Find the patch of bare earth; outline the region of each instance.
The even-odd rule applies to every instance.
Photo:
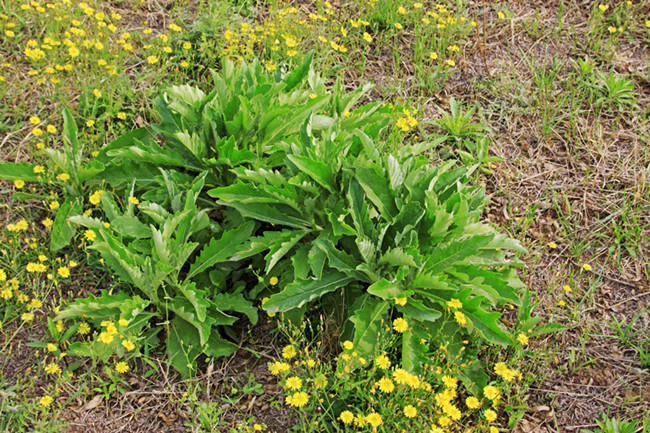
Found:
[[[647,79],[649,51],[648,37],[634,33],[613,47],[614,53],[589,52],[587,20],[594,2],[563,2],[563,27],[559,28],[560,2],[473,2],[478,23],[485,23],[471,40],[466,59],[445,88],[444,96],[478,103],[492,132],[491,153],[504,159],[482,180],[493,197],[484,218],[503,227],[522,241],[530,253],[523,257],[529,267],[522,273],[540,303],[536,314],[568,326],[569,330],[537,340],[531,350],[552,355],[553,362],[540,364],[533,370],[539,379],[530,386],[528,402],[530,409],[517,425],[517,432],[571,432],[593,427],[601,412],[639,420],[650,412],[650,365],[642,363],[641,350],[650,351],[649,275],[650,227],[650,154],[648,150],[649,125],[645,115],[650,104],[650,92]],[[599,112],[588,104],[569,111],[557,110],[549,131],[544,132],[543,104],[554,107],[569,75],[575,70],[571,60],[590,56],[606,73],[611,69],[634,78],[638,109],[613,113]],[[560,64],[556,83],[540,98],[532,67],[551,71],[555,62]],[[631,209],[638,232],[618,239],[614,223],[627,214],[621,209]],[[510,21],[498,20],[496,11],[506,9],[514,14]],[[629,338],[621,339],[614,323],[623,323]],[[440,116],[432,106],[426,112],[432,119]],[[526,20],[533,19],[538,25],[533,33]],[[570,296],[562,291],[563,285],[572,285]],[[587,262],[594,269],[588,272],[581,266]],[[556,242],[558,249],[547,248],[548,242]],[[566,299],[566,307],[558,306],[559,299]],[[604,54],[612,54],[610,64],[604,58]],[[618,247],[625,242],[633,251]]]

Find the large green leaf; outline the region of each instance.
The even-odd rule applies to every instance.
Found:
[[[266,311],[271,313],[284,312],[295,308],[299,308],[307,303],[339,288],[344,286],[354,279],[341,272],[329,270],[331,271],[324,272],[320,280],[310,279],[298,279],[285,287],[283,291],[270,297],[263,307]]]
[[[239,227],[225,232],[219,240],[213,238],[201,251],[200,255],[192,265],[187,276],[188,279],[196,275],[214,265],[220,262],[228,261],[232,255],[232,252],[251,235],[255,225],[253,222],[247,222]]]
[[[421,369],[421,365],[427,363],[428,359],[426,355],[427,347],[422,341],[426,339],[426,335],[423,330],[418,329],[417,327],[412,326],[402,334],[402,365],[405,370],[416,373],[419,373]]]
[[[43,177],[39,174],[34,172],[35,165],[31,164],[23,163],[2,163],[0,166],[0,179],[7,180],[22,180],[32,182],[37,182],[39,177]]]
[[[360,308],[353,313],[349,320],[354,324],[354,345],[356,350],[361,356],[368,357],[373,356],[377,345],[378,339],[382,326],[382,320],[386,319],[390,304],[388,301],[383,301],[371,296],[365,295],[367,297],[362,302]]]
[[[200,348],[201,346],[197,330],[190,324],[179,317],[175,317],[170,323],[168,328],[167,345],[167,358],[174,368],[185,377],[192,377],[196,372],[196,365],[195,360],[200,354]]]
[[[287,155],[287,159],[298,167],[301,171],[305,173],[317,183],[332,193],[334,193],[337,188],[335,180],[335,176],[331,166],[307,156],[293,155]]]
[[[52,232],[50,240],[50,249],[54,252],[59,250],[70,244],[70,242],[76,230],[76,225],[74,225],[67,219],[71,216],[82,214],[82,206],[80,198],[73,201],[64,201],[59,208],[52,226]]]
[[[504,330],[499,320],[501,313],[486,310],[482,304],[484,298],[472,295],[471,288],[455,295],[462,302],[463,306],[461,310],[470,321],[476,331],[488,341],[505,346],[512,344],[512,339]]]
[[[246,300],[241,293],[221,293],[214,296],[212,300],[222,311],[234,311],[245,314],[254,326],[258,320],[258,310],[254,307],[250,301]]]
[[[274,243],[270,248],[269,253],[265,256],[266,264],[265,273],[269,273],[277,263],[280,260],[309,232],[304,230],[298,230],[290,231],[286,230],[284,236]]]
[[[424,268],[427,272],[433,273],[443,271],[452,265],[478,253],[479,249],[490,243],[495,235],[485,235],[483,236],[473,236],[463,239],[456,240],[444,247],[437,248],[432,251],[426,261]]]
[[[113,318],[120,313],[120,307],[128,300],[132,299],[132,296],[124,292],[109,294],[106,290],[102,290],[99,297],[92,296],[88,298],[78,298],[71,304],[70,304],[63,310],[57,314],[55,320],[72,319],[82,318],[86,316],[93,317],[97,320],[104,320]],[[140,300],[139,307],[141,311],[148,306],[150,302],[135,295],[134,299]]]
[[[367,291],[371,294],[380,298],[384,300],[391,300],[394,298],[400,297],[403,291],[402,285],[398,281],[390,282],[384,278],[376,282],[368,287]]]
[[[132,237],[138,239],[147,239],[152,237],[152,229],[137,218],[132,216],[119,216],[111,221],[111,228],[124,236]]]
[[[362,187],[368,197],[375,205],[382,216],[388,221],[392,221],[397,212],[394,195],[390,187],[389,182],[385,177],[378,173],[376,169],[360,167],[356,169],[356,178]]]
[[[311,50],[305,57],[302,64],[297,68],[292,71],[283,81],[285,85],[283,90],[288,93],[301,83],[307,76],[310,69],[311,65],[314,55],[314,50]]]

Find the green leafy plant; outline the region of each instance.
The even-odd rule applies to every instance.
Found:
[[[440,167],[430,167],[426,159],[416,155],[438,143],[423,143],[413,148],[403,147],[397,155],[382,155],[374,144],[380,130],[371,136],[360,130],[339,143],[328,140],[328,136],[341,136],[335,128],[319,140],[311,135],[287,149],[287,171],[267,174],[235,170],[241,181],[231,186],[213,189],[207,193],[219,199],[218,203],[238,210],[244,217],[280,227],[250,240],[248,250],[258,247],[267,251],[265,272],[277,272],[283,289],[264,304],[264,309],[273,313],[300,310],[316,301],[326,308],[337,311],[346,323],[343,335],[352,340],[362,356],[374,351],[377,332],[382,322],[390,322],[393,317],[402,316],[410,325],[401,342],[403,361],[408,369],[419,369],[425,351],[419,341],[434,338],[436,332],[452,335],[462,327],[476,332],[490,342],[507,345],[513,341],[497,320],[501,314],[490,309],[506,303],[520,305],[519,292],[523,286],[516,275],[517,259],[508,259],[505,250],[524,251],[519,243],[478,222],[484,197],[480,188],[466,186],[468,177],[476,167],[452,169],[453,162]],[[461,307],[449,314],[449,304],[455,299]]]
[[[590,430],[582,429],[581,431],[584,433],[634,433],[638,431],[638,427],[636,422],[632,421],[625,421],[618,418],[609,417],[607,414],[602,414],[601,419],[596,421],[598,426],[598,428],[594,430]]]

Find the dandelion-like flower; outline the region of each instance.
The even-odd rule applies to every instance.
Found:
[[[349,424],[353,422],[354,420],[354,415],[349,410],[345,410],[339,415],[339,419],[345,424]]]
[[[305,406],[308,403],[309,399],[309,395],[305,392],[298,392],[288,396],[286,399],[286,401],[289,405],[297,408]]]
[[[115,371],[119,373],[126,373],[129,369],[128,363],[121,361],[115,365]]]
[[[404,415],[408,418],[413,418],[417,416],[417,410],[414,406],[410,405],[408,405],[404,407]]]
[[[293,376],[287,379],[285,383],[285,388],[296,390],[299,390],[302,386],[302,381],[299,377]]]
[[[389,393],[393,391],[395,388],[394,384],[389,378],[385,377],[382,377],[377,383],[378,386],[380,390],[381,391],[385,393]]]
[[[283,348],[282,354],[283,358],[287,359],[291,359],[297,355],[297,352],[294,346],[290,345],[288,345]]]
[[[400,318],[395,319],[393,322],[393,329],[398,332],[402,333],[408,330],[408,323],[405,319],[400,317]]]

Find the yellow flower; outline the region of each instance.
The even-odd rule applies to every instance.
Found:
[[[52,226],[53,222],[50,218],[47,218],[43,220],[42,223],[45,227],[49,227]]]
[[[58,208],[59,208],[59,202],[57,200],[53,200],[53,201],[49,203],[49,205],[50,209],[54,210]]]
[[[86,322],[82,322],[84,323],[81,323],[77,331],[80,335],[84,335],[88,334],[90,330],[90,326]]]
[[[139,204],[139,200],[136,197],[130,196],[128,199],[130,203],[135,204],[133,205],[137,205]]]
[[[394,25],[397,29],[401,29],[404,27],[399,23],[395,23]]]
[[[110,333],[106,332],[101,332],[99,336],[98,335],[98,340],[106,344],[110,344],[114,339],[114,338]]]
[[[609,25],[608,30],[611,33],[615,33],[617,32],[617,28],[612,26],[610,26]]]
[[[365,41],[369,43],[372,42],[373,38],[372,37],[369,33],[365,32],[364,31],[363,37]]]
[[[584,270],[587,271],[591,271],[592,269],[592,267],[588,264],[584,264],[583,267]]]
[[[187,68],[191,65],[186,61],[184,60],[180,62],[180,66],[183,68]]]
[[[505,19],[505,14],[501,11],[499,11],[498,14],[497,14],[500,19]]]
[[[398,305],[402,306],[406,305],[407,301],[407,297],[402,297],[404,298],[396,298],[394,299],[397,306]]]
[[[286,399],[286,401],[289,405],[297,408],[305,406],[308,403],[309,399],[309,395],[305,392],[298,392],[291,395],[289,395]]]
[[[60,267],[57,271],[58,274],[63,278],[67,278],[70,276],[70,272],[68,268],[66,267]]]
[[[449,389],[454,389],[457,387],[457,383],[458,379],[454,377],[446,376],[446,375],[442,377],[442,380],[446,387],[451,388]]]
[[[609,7],[609,5],[605,4],[601,4],[600,3],[599,8],[602,12],[605,12]]]
[[[274,276],[270,278],[269,283],[272,286],[274,286],[278,284],[278,278]]]
[[[47,347],[48,352],[53,352],[57,350],[57,346],[55,344],[49,343],[48,342]]]
[[[525,334],[521,333],[520,333],[517,338],[518,341],[523,345],[527,345],[529,341],[528,337]]]
[[[433,60],[439,59],[438,58],[438,54],[435,52],[431,52],[430,55],[430,59]]]
[[[45,369],[45,372],[49,374],[57,374],[61,373],[61,368],[55,363],[51,363],[47,365]]]
[[[53,125],[47,125],[46,129],[48,133],[55,134],[57,132],[57,128]]]
[[[57,176],[57,179],[64,182],[70,179],[70,176],[66,173],[61,173],[61,174]]]
[[[0,269],[0,282],[2,282],[6,281],[6,274],[4,270]]]
[[[255,432],[256,431],[262,431],[263,429],[262,425],[258,424],[254,424],[253,428]]]
[[[94,89],[93,92],[93,94],[96,96],[94,97],[100,98],[102,96],[102,92],[98,89]]]
[[[471,409],[475,409],[479,407],[480,407],[480,403],[478,399],[476,397],[472,396],[470,397],[468,397],[465,402],[468,408]]]
[[[43,396],[39,401],[40,404],[44,407],[49,407],[53,401],[53,398],[50,396]]]
[[[385,377],[382,377],[377,383],[377,385],[381,391],[385,393],[389,393],[393,391],[395,388],[394,384],[389,378]]]
[[[20,189],[22,189],[24,187],[25,183],[23,180],[18,179],[14,181],[14,184],[15,188]]]
[[[96,237],[96,233],[92,230],[89,229],[84,232],[84,236],[89,242],[93,242],[94,241]]]
[[[33,172],[38,174],[40,173],[44,173],[44,167],[39,165],[35,165],[33,169]]]
[[[39,117],[35,116],[31,116],[29,119],[30,123],[36,125],[40,123],[41,123],[41,119]]]
[[[489,429],[489,433],[499,433],[499,431],[497,427],[491,426]]]
[[[391,363],[389,359],[386,355],[382,354],[375,359],[375,363],[379,368],[383,369],[387,369],[390,367]]]
[[[125,319],[120,319],[119,318],[118,323],[121,327],[124,327],[128,325],[129,323],[129,321]]]
[[[404,415],[408,418],[413,418],[417,416],[417,410],[414,406],[410,405],[408,405],[404,407]]]
[[[299,377],[293,376],[287,379],[285,383],[284,387],[287,388],[295,390],[299,390],[302,386],[302,381]]]
[[[37,137],[43,134],[43,131],[39,128],[35,128],[32,130],[32,134]]]
[[[147,62],[150,64],[154,64],[158,62],[158,57],[152,55],[147,57]]]
[[[125,120],[126,118],[126,113],[122,112],[118,112],[116,116],[117,118],[121,120]]]
[[[457,299],[453,298],[451,300],[447,302],[447,306],[451,308],[458,309],[462,308],[463,305],[461,301]]]
[[[21,320],[25,321],[26,322],[30,322],[33,320],[34,316],[32,313],[23,313],[21,316]]]
[[[447,66],[450,66],[451,67],[455,66],[455,61],[451,59],[448,59],[446,62]]]
[[[393,377],[395,381],[399,384],[404,384],[408,383],[409,380],[411,375],[406,370],[399,368],[393,372]]]
[[[499,389],[491,385],[489,385],[483,388],[485,397],[493,401],[499,397],[500,391]]]
[[[549,249],[555,249],[557,248],[557,244],[554,242],[549,242],[547,245]]]
[[[96,205],[100,203],[102,194],[104,193],[104,190],[97,190],[99,191],[95,191],[89,198],[90,203],[94,205]]]
[[[119,373],[126,373],[129,369],[129,367],[126,362],[120,361],[122,362],[118,362],[115,366],[115,371]]]
[[[349,410],[345,410],[347,411],[343,411],[340,415],[339,418],[344,424],[348,424],[352,423],[354,419],[354,415]]]
[[[346,340],[343,344],[344,348],[347,350],[352,350],[354,348],[354,344],[350,341],[348,341]]]
[[[484,412],[484,414],[487,421],[492,422],[496,420],[497,418],[497,414],[493,410],[489,409]]]
[[[458,324],[463,327],[467,325],[467,320],[465,316],[462,312],[458,311],[457,310],[454,314],[454,317]]]
[[[134,343],[129,340],[123,340],[121,343],[123,347],[125,347],[127,351],[131,351],[135,349],[135,347]]]
[[[365,418],[368,423],[375,428],[378,427],[383,424],[383,420],[380,414],[374,412],[369,414],[365,417]]]
[[[283,348],[282,355],[285,359],[290,359],[296,356],[297,354],[295,347],[291,345],[287,345],[287,346]]]
[[[90,127],[94,126],[95,122],[94,120],[89,120],[85,122],[86,126],[86,127],[90,128]]]
[[[395,319],[393,322],[393,329],[398,332],[402,333],[409,329],[408,328],[408,322],[403,318],[402,317]]]

